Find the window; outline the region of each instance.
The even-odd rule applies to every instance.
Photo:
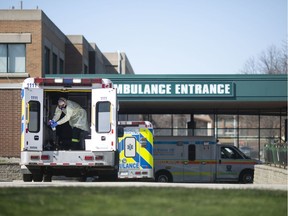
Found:
[[[53,74],[57,74],[57,68],[58,70],[57,61],[57,56],[54,52],[53,54]]]
[[[64,60],[60,58],[59,63],[59,73],[62,74],[64,73]]]
[[[125,137],[124,151],[125,157],[135,157],[136,155],[136,139],[133,137],[127,137],[126,139]]]
[[[194,161],[196,158],[196,150],[195,145],[189,145],[188,150],[188,160],[190,161]]]
[[[45,74],[50,74],[50,49],[47,47],[45,47],[44,50],[44,62]]]
[[[26,67],[26,48],[25,44],[0,44],[0,73],[25,73]]]
[[[224,159],[243,159],[243,157],[232,147],[221,147],[221,158]]]
[[[40,131],[40,105],[39,101],[29,101],[29,105],[28,116],[27,118],[29,123],[28,124],[28,128],[29,132],[33,132],[36,133]]]
[[[111,128],[111,123],[110,125],[111,120],[110,119],[111,115],[110,106],[110,102],[98,102],[96,105],[96,131],[100,133],[105,133],[110,132]]]

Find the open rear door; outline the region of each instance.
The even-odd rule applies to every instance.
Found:
[[[117,134],[117,108],[116,89],[110,88],[101,88],[99,89],[92,89],[92,108],[91,113],[92,111],[91,120],[91,140],[86,140],[86,150],[97,151],[117,151],[117,140],[116,142]]]
[[[40,151],[42,150],[43,138],[43,89],[39,88],[34,82],[33,79],[29,79],[31,82],[25,82],[22,91],[22,115],[21,122],[22,120],[21,135],[21,151],[25,150]]]

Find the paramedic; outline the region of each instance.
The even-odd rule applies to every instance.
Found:
[[[71,126],[72,130],[71,150],[76,150],[80,148],[80,141],[81,133],[85,131],[87,132],[89,131],[87,119],[87,114],[86,112],[80,105],[73,101],[60,97],[58,100],[58,105],[56,108],[53,119],[49,121],[52,128],[54,128],[58,125],[61,125],[69,121],[69,125]],[[66,115],[64,117],[60,119],[62,112]]]

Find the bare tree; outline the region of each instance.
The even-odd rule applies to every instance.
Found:
[[[283,46],[283,48],[279,50],[276,46],[272,45],[267,50],[262,52],[259,56],[260,57],[256,58],[252,57],[248,59],[244,65],[243,70],[242,68],[241,73],[250,74],[287,74],[287,64],[288,60],[287,55],[287,45]]]

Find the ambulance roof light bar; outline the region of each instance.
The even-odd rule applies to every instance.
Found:
[[[38,78],[34,78],[34,82],[39,85],[44,86],[61,86],[59,85],[68,86],[91,86],[94,84],[101,84],[102,86],[102,88],[112,88],[113,85],[111,81],[106,79],[96,78],[88,79],[90,78],[82,78],[84,79],[78,78],[42,78],[36,77]]]

